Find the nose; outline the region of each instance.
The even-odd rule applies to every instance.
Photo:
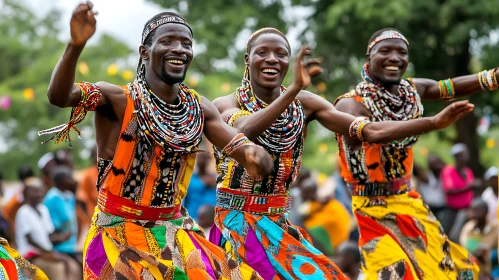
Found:
[[[395,62],[393,63],[400,62],[400,58],[398,52],[394,51],[393,50],[390,54],[389,59],[390,62]]]
[[[176,42],[172,47],[171,51],[174,53],[180,54],[184,54],[186,52],[184,48],[180,42]]]
[[[266,56],[265,62],[272,64],[278,63],[278,59],[277,61],[275,54],[272,52],[271,51],[267,57]]]

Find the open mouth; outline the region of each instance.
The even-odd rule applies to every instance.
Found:
[[[184,60],[172,59],[167,59],[166,62],[170,64],[177,65],[184,65],[185,63],[185,61]]]
[[[386,66],[383,68],[389,71],[399,71],[401,68],[397,66]]]
[[[260,71],[263,73],[267,76],[272,77],[274,77],[278,75],[279,72],[280,71],[274,68],[264,68]]]

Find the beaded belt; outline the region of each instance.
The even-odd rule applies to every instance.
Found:
[[[180,218],[182,215],[180,211],[181,207],[182,206],[178,205],[171,207],[152,207],[139,205],[130,200],[116,196],[105,190],[100,190],[98,197],[98,206],[102,212],[128,219],[143,220],[168,220]]]
[[[223,188],[225,189],[217,189],[217,207],[229,210],[234,210],[258,214],[268,215],[283,214],[290,211],[289,210],[291,203],[291,197],[287,195],[277,195],[267,196],[251,194],[235,190]]]
[[[349,184],[353,196],[386,196],[391,195],[402,194],[408,192],[411,188],[411,176],[397,179],[387,182],[378,182],[363,184]]]

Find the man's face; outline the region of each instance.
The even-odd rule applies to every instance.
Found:
[[[172,23],[168,23],[157,28],[152,38],[152,42],[151,46],[141,46],[141,55],[145,63],[147,73],[153,73],[165,83],[171,85],[178,83],[183,82],[193,57],[192,42],[192,34],[188,27],[181,24]]]
[[[276,34],[262,34],[254,41],[250,53],[246,54],[246,61],[249,65],[250,79],[262,87],[269,89],[273,89],[280,87],[289,67],[289,46],[285,39],[281,36]]]
[[[400,81],[407,68],[409,60],[408,49],[407,44],[400,39],[388,39],[382,41],[374,46],[371,50],[367,58],[369,65],[369,73],[372,78],[381,83],[387,85],[400,83]]]
[[[24,194],[25,198],[28,203],[36,205],[41,203],[43,200],[45,193],[44,189],[42,187],[36,186],[37,187],[31,186],[25,186]]]
[[[60,186],[62,190],[67,190],[74,193],[76,192],[77,184],[77,182],[70,176],[66,176],[61,182],[61,186]]]

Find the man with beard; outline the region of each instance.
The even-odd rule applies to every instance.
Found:
[[[175,13],[160,13],[146,23],[142,35],[142,43],[139,49],[140,58],[135,81],[127,86],[121,87],[103,82],[95,84],[85,82],[74,84],[76,64],[86,42],[95,33],[96,25],[92,3],[78,5],[72,16],[70,25],[71,41],[54,71],[48,93],[50,102],[59,107],[73,107],[71,119],[67,124],[40,133],[55,132],[56,141],[69,140],[69,130],[84,117],[87,111],[95,110],[96,141],[98,149],[99,187],[98,206],[84,248],[84,275],[86,279],[260,279],[257,273],[246,265],[240,264],[224,254],[222,250],[205,239],[202,230],[189,216],[181,204],[186,193],[203,133],[209,141],[234,157],[254,176],[270,173],[272,161],[267,152],[256,146],[244,136],[224,123],[213,104],[182,83],[193,57],[193,33],[186,21]]]
[[[463,248],[449,241],[438,221],[415,192],[410,192],[413,163],[413,146],[418,140],[417,134],[400,140],[376,144],[372,144],[350,137],[346,134],[337,134],[342,171],[341,175],[351,188],[353,210],[358,222],[360,234],[359,244],[363,258],[362,269],[366,279],[390,279],[394,277],[398,279],[476,279],[479,270],[475,259]],[[421,118],[423,113],[421,99],[449,99],[478,92],[483,89],[492,90],[497,88],[496,70],[484,71],[479,74],[455,78],[439,82],[427,79],[402,79],[409,62],[408,48],[409,42],[399,31],[391,28],[378,31],[369,39],[366,57],[367,61],[362,69],[361,74],[364,81],[357,85],[355,89],[339,98],[336,102],[337,109],[374,123],[384,121],[403,121]]]

